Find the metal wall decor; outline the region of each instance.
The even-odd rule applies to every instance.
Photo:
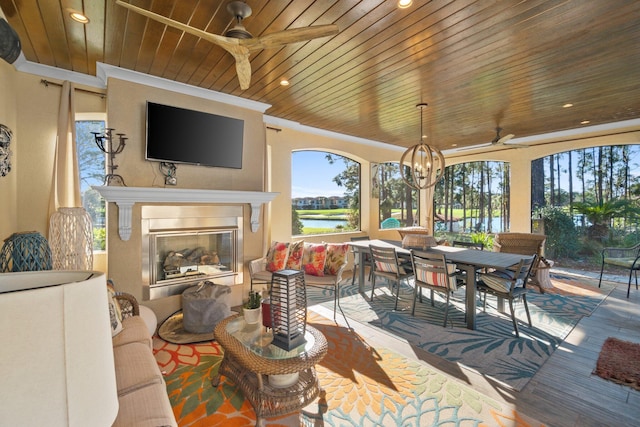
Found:
[[[104,184],[108,186],[113,183],[116,185],[126,186],[123,178],[119,175],[114,173],[118,166],[114,164],[115,162],[115,155],[122,152],[126,144],[125,142],[127,139],[123,133],[116,133],[117,141],[115,141],[113,128],[106,128],[104,134],[104,135],[98,132],[90,132],[95,136],[95,141],[99,149],[108,155],[108,159],[107,164],[108,174],[106,174]]]
[[[416,106],[421,112],[420,125],[420,142],[406,150],[399,161],[401,166],[407,162],[410,169],[410,176],[408,177],[401,171],[405,184],[412,188],[420,190],[434,186],[444,176],[445,164],[445,160],[442,152],[438,149],[425,144],[424,140],[422,111],[428,105],[425,103],[421,103]]]
[[[7,126],[0,124],[0,177],[4,177],[9,173],[11,169],[11,165],[10,158],[12,153],[10,149],[10,144],[12,137],[12,132]]]

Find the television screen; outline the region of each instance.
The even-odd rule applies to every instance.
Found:
[[[243,137],[244,121],[237,119],[196,111],[149,102],[147,102],[146,118],[147,122],[146,147],[146,160],[193,164],[207,166],[242,169]]]

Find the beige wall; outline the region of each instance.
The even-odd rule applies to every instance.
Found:
[[[145,143],[145,121],[146,101],[150,101],[244,120],[243,166],[241,170],[177,164],[177,186],[173,188],[260,191],[264,191],[265,129],[262,118],[262,113],[213,101],[112,78],[108,82],[108,124],[119,133],[125,133],[128,138],[124,152],[116,157],[117,171],[122,176],[129,187],[165,187],[164,178],[158,168],[160,163],[147,161],[144,157]],[[142,300],[141,206],[138,202],[133,208],[131,239],[127,241],[121,240],[118,234],[117,209],[115,203],[109,203],[107,214],[108,218],[108,273],[118,287]],[[260,230],[255,233],[251,231],[248,205],[243,205],[245,217],[244,230],[244,257],[247,262],[262,255],[264,224],[262,220]],[[145,302],[153,308],[160,320],[180,308],[179,296]],[[248,292],[249,277],[245,262],[245,281]]]
[[[19,136],[17,126],[17,106],[15,88],[15,73],[12,66],[0,60],[0,99],[0,123],[8,127],[12,131],[13,136],[10,148],[13,153],[10,160],[11,161],[12,171],[6,176],[0,178],[0,219],[0,242],[10,235],[18,229],[17,190],[17,172],[18,144]]]

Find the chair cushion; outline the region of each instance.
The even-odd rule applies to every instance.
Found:
[[[150,348],[152,348],[152,340],[146,322],[139,316],[134,316],[123,319],[123,331],[111,339],[114,347],[134,342],[140,342],[146,345]]]
[[[257,281],[261,281],[270,282],[272,278],[272,272],[268,271],[261,271],[254,273],[252,276],[252,280]]]
[[[266,258],[266,270],[272,272],[283,270],[285,268],[288,254],[289,242],[273,242],[271,246],[268,251]]]
[[[513,273],[505,271],[499,271],[497,270],[490,273],[483,273],[479,274],[479,279],[487,286],[499,292],[508,293],[511,289],[512,284],[513,286]],[[515,283],[515,287],[519,287],[523,285],[523,280],[518,278]]]
[[[388,263],[377,261],[375,261],[375,264],[376,270],[384,272],[393,273],[397,273],[401,275],[402,275],[406,274],[406,270],[402,267],[397,266],[395,263]]]
[[[419,268],[414,272],[417,280],[428,284],[434,286],[446,288],[448,287],[450,290],[455,291],[457,287],[456,277],[448,275],[454,273],[456,268],[455,264],[447,264],[447,270],[449,274],[446,274],[442,272],[428,271],[422,268]]]
[[[325,246],[327,247],[327,252],[325,264],[324,269],[324,273],[328,275],[337,275],[338,272],[343,266],[347,261],[347,254],[349,249],[349,245],[345,243],[333,244],[335,243],[329,243]]]
[[[604,263],[607,264],[615,265],[627,268],[631,268],[636,259],[635,257],[633,258],[604,258]],[[636,270],[640,268],[640,263],[639,262],[636,266]]]
[[[162,383],[149,385],[122,396],[119,399],[119,409],[117,417],[112,426],[113,427],[144,427],[177,426],[164,381]]]
[[[304,251],[302,261],[302,270],[307,274],[315,276],[324,276],[324,269],[326,258],[326,245],[323,243],[319,244],[304,242]]]
[[[304,248],[304,241],[301,240],[291,243],[289,247],[289,252],[286,265],[286,269],[298,270],[302,270],[302,260]]]
[[[116,381],[118,396],[122,396],[129,393],[152,384],[162,384],[163,380],[156,361],[150,349],[145,345],[139,342],[134,342],[124,345],[114,347],[114,358]]]

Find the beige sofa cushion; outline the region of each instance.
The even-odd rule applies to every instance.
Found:
[[[155,427],[168,426],[177,427],[177,423],[174,416],[167,394],[166,386],[164,382],[159,384],[152,384],[134,391],[123,396],[119,397],[119,413],[112,427]]]
[[[124,345],[114,347],[114,355],[116,382],[119,397],[152,384],[163,384],[163,379],[153,354],[145,344],[138,342],[134,342]]]
[[[152,340],[145,322],[140,316],[133,316],[122,319],[123,330],[112,339],[114,348],[123,345],[134,342],[140,342],[146,344],[152,350]]]

